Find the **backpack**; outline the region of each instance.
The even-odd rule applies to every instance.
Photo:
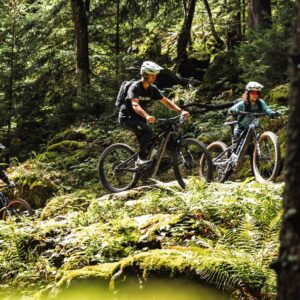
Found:
[[[129,81],[125,81],[121,84],[116,100],[115,105],[118,109],[119,108],[124,104],[125,104],[125,100],[130,86],[135,82],[135,80],[131,80]]]

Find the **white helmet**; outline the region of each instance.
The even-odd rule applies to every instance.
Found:
[[[156,64],[156,63],[149,61],[144,61],[141,67],[140,74],[142,75],[143,73],[148,74],[158,74],[163,68]]]
[[[264,86],[259,83],[254,81],[250,81],[246,86],[246,90],[249,91],[261,91]]]

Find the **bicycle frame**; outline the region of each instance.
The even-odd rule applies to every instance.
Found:
[[[154,177],[157,173],[164,154],[167,146],[170,140],[170,138],[176,130],[173,124],[170,123],[173,121],[180,120],[180,116],[168,119],[157,119],[157,123],[161,123],[166,122],[168,126],[156,134],[151,140],[149,144],[149,151],[148,156],[151,156],[153,150],[154,150],[156,142],[159,141],[158,150],[153,159],[154,164],[149,165],[142,167],[140,171],[151,170],[147,177]],[[123,171],[121,170],[132,172],[136,172],[140,170],[140,168],[135,167],[133,168],[127,168],[126,166],[131,164],[135,162],[137,158],[138,154],[136,153],[128,159],[115,167],[119,171]]]
[[[260,127],[263,129],[259,124],[259,119],[258,117],[267,115],[264,113],[255,113],[255,119],[251,123],[248,128],[244,130],[241,134],[239,138],[236,142],[238,145],[236,153],[235,151],[235,156],[231,155],[226,161],[218,162],[218,160],[224,155],[228,153],[234,153],[233,132],[233,128],[237,123],[237,121],[233,122],[225,123],[225,125],[231,125],[232,140],[232,144],[223,152],[218,155],[215,159],[215,164],[221,166],[222,164],[225,168],[224,172],[226,172],[230,169],[239,165],[240,165],[246,153],[251,142],[255,139],[255,143],[259,156],[261,152],[258,140],[259,136],[256,129]]]
[[[6,210],[7,205],[8,201],[8,199],[0,190],[0,216],[1,214],[4,210]]]

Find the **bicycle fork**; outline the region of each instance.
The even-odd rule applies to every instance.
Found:
[[[238,168],[238,167],[240,164],[242,159],[245,155],[249,144],[250,144],[252,136],[251,138],[251,136],[252,132],[250,127],[242,143],[238,148],[237,150],[237,154],[233,153],[232,154],[228,161],[227,165],[224,171],[223,176],[225,177],[232,172],[234,168]]]

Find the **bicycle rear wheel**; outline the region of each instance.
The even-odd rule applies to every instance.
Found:
[[[23,199],[17,198],[18,199],[13,199],[9,201],[7,206],[4,210],[2,216],[2,220],[6,221],[7,220],[11,218],[15,220],[15,221],[19,221],[27,217],[32,215],[33,213],[32,209],[30,205],[27,201]]]
[[[125,144],[117,143],[119,144],[114,144],[106,148],[102,154],[99,160],[98,166],[98,170],[99,178],[102,183],[109,191],[114,192],[118,192],[127,190],[135,186],[139,178],[139,176],[135,167],[135,162],[137,158],[137,154],[132,148]]]
[[[179,149],[178,153],[174,153],[174,166],[173,164],[174,174],[176,179],[182,188],[186,188],[187,181],[190,177],[195,176],[199,176],[203,178],[209,182],[212,178],[212,163],[211,158],[207,150],[205,145],[201,142],[195,139],[187,138],[182,141]],[[205,170],[201,170],[200,165],[200,159],[204,156],[207,162],[207,166]]]
[[[214,181],[219,181],[223,180],[224,176],[224,171],[226,167],[228,160],[228,151],[225,151],[228,149],[226,144],[220,141],[215,141],[208,145],[207,148],[212,160],[212,166],[213,170],[212,179]],[[207,160],[206,162],[205,156],[203,156],[200,161],[201,169],[204,173],[207,167]]]
[[[279,174],[280,170],[280,149],[277,136],[273,132],[267,131],[260,135],[258,142],[259,144],[259,150],[256,144],[253,155],[253,171],[256,178],[259,182],[274,181]]]

